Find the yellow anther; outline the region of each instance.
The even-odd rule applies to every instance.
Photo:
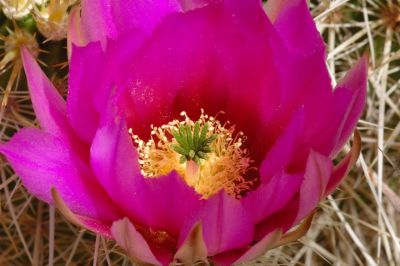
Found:
[[[229,126],[229,122],[222,124],[214,117],[206,115],[202,112],[200,118],[196,121],[191,120],[185,112],[181,112],[183,120],[174,120],[166,124],[159,127],[151,126],[150,140],[145,142],[133,133],[132,129],[129,131],[137,147],[142,174],[146,177],[151,178],[156,178],[167,174],[173,171],[177,171],[183,178],[188,186],[192,187],[206,199],[224,189],[230,196],[239,197],[244,192],[249,191],[255,181],[246,179],[246,173],[255,168],[251,166],[253,162],[249,157],[246,149],[242,148],[245,138],[242,132],[235,134],[235,130],[234,126]],[[206,155],[200,152],[201,158],[182,160],[182,154],[178,153],[176,148],[179,144],[175,137],[180,128],[191,131],[191,136],[194,137],[195,132],[199,133],[199,127],[207,130],[207,135],[210,139],[209,147],[210,151]],[[192,158],[196,151],[190,150]]]

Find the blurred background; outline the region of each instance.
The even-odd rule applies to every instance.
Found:
[[[368,97],[364,113],[358,124],[362,137],[362,153],[357,164],[336,192],[320,204],[320,209],[308,234],[297,242],[271,251],[249,265],[400,265],[400,56],[400,4],[398,0],[311,0],[309,5],[318,27],[327,44],[327,63],[334,85],[338,82],[356,61],[366,52],[370,55],[369,70]],[[21,127],[37,127],[19,55],[19,47],[24,44],[37,58],[45,72],[62,95],[66,98],[68,69],[67,56],[67,25],[69,12],[73,6],[80,5],[78,0],[0,0],[0,140],[5,143]],[[5,159],[0,154],[0,265],[132,265],[120,249],[113,242],[71,225],[53,208],[37,200],[25,190]]]

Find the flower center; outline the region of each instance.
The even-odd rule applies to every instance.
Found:
[[[203,111],[198,121],[191,120],[185,112],[181,113],[183,120],[174,120],[160,127],[151,126],[151,138],[146,142],[142,140],[130,130],[129,131],[137,147],[142,174],[150,179],[166,175],[173,171],[177,171],[183,178],[187,185],[193,188],[206,199],[223,189],[230,195],[238,198],[251,189],[256,181],[247,177],[248,172],[257,168],[251,166],[253,162],[248,155],[248,151],[242,147],[246,138],[242,132],[235,133],[235,126],[230,126],[229,122],[222,124],[214,117],[206,115]]]

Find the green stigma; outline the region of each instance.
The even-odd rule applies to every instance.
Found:
[[[195,122],[193,129],[192,133],[192,128],[188,125],[179,125],[178,130],[173,130],[171,132],[177,143],[178,144],[172,144],[171,147],[174,151],[181,155],[180,159],[180,163],[184,163],[191,160],[195,161],[199,165],[201,159],[205,160],[208,158],[207,153],[210,153],[212,151],[210,146],[213,141],[217,138],[217,134],[212,134],[211,136],[207,136],[209,126],[206,122],[201,129],[200,122]]]

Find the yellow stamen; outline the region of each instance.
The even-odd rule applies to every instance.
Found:
[[[254,180],[247,180],[246,173],[250,170],[256,169],[250,165],[254,162],[249,158],[247,150],[242,147],[245,140],[242,131],[235,134],[235,130],[234,126],[230,126],[229,122],[222,124],[214,117],[206,115],[203,111],[198,121],[193,121],[183,112],[180,114],[184,117],[183,121],[175,120],[159,127],[151,126],[151,138],[146,142],[142,140],[130,129],[129,131],[138,149],[139,158],[142,174],[146,177],[151,178],[155,178],[166,175],[173,171],[177,171],[183,178],[187,185],[194,188],[205,199],[217,193],[223,188],[230,196],[239,197],[245,192],[250,190],[254,183]],[[209,147],[211,151],[207,153],[206,159],[188,160],[182,161],[182,155],[177,152],[173,147],[179,145],[178,141],[174,137],[174,132],[178,132],[181,127],[190,129],[193,136],[200,129],[195,129],[197,123],[202,129],[206,124],[207,136],[216,136],[211,143]]]

